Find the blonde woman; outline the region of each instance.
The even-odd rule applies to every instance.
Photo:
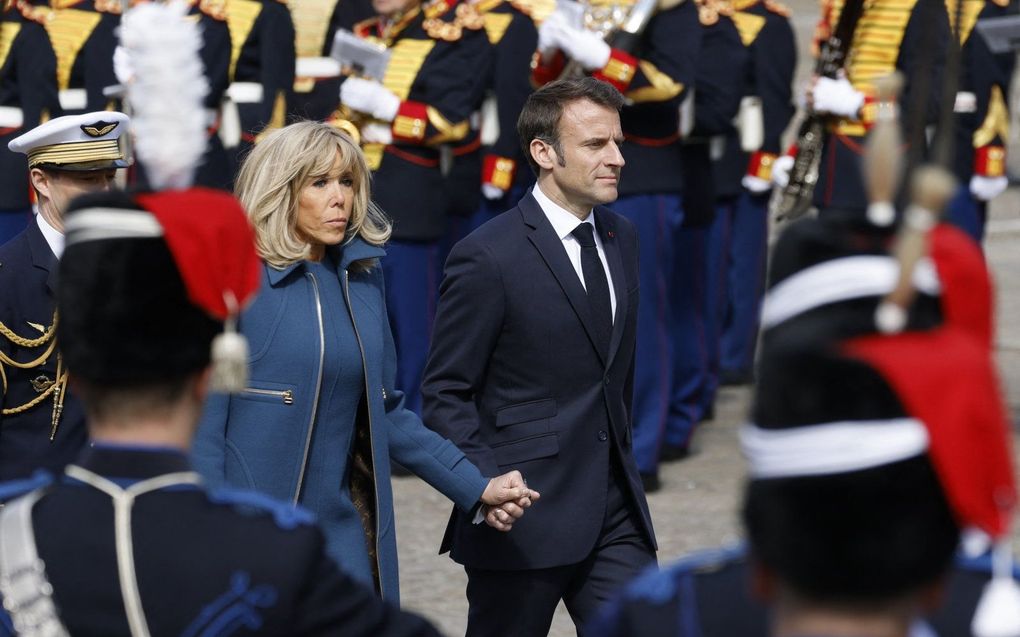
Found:
[[[379,266],[390,231],[389,222],[369,198],[369,172],[360,149],[346,134],[322,122],[301,122],[271,133],[252,150],[239,171],[236,190],[256,232],[257,249],[264,263],[261,291],[253,305],[242,313],[239,326],[250,342],[250,382],[244,393],[211,399],[195,442],[195,462],[210,484],[249,488],[313,511],[325,533],[329,553],[345,570],[396,603],[398,599],[396,547],[390,479],[390,458],[418,474],[468,513],[485,504],[479,517],[499,530],[506,530],[538,494],[527,489],[517,471],[489,480],[452,443],[427,429],[415,414],[403,408],[403,395],[394,389],[395,353],[384,301],[383,276]]]

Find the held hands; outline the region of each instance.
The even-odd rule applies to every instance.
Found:
[[[373,118],[389,122],[395,118],[400,106],[400,99],[393,93],[377,81],[354,77],[345,80],[341,86],[340,93],[340,101],[353,110],[371,115]]]
[[[828,114],[853,119],[857,119],[865,98],[864,94],[854,88],[842,72],[836,79],[825,77],[814,77],[807,93],[808,108],[817,113]]]
[[[485,506],[484,519],[488,525],[500,531],[509,531],[515,521],[524,514],[524,509],[530,507],[532,503],[540,498],[540,494],[536,491],[529,489],[523,477],[519,471],[514,470],[490,480],[480,499]]]
[[[611,50],[610,46],[597,34],[572,26],[565,15],[559,12],[554,12],[544,21],[539,29],[539,50],[544,55],[558,49],[582,66],[586,70],[594,70],[603,68],[609,61]]]

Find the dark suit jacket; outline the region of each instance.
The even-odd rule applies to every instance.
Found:
[[[44,334],[37,326],[47,329],[52,325],[54,313],[57,260],[33,219],[24,231],[0,248],[0,322],[17,335],[29,339],[37,339]],[[87,439],[84,411],[74,395],[69,393],[65,398],[63,411],[55,439],[50,441],[53,401],[50,396],[28,410],[12,415],[0,415],[0,481],[26,477],[39,468],[58,471],[78,454]],[[6,391],[0,391],[0,408],[9,409],[24,405],[40,394],[32,380],[56,380],[57,353],[52,353],[39,365],[30,369],[21,369],[0,362],[6,377]],[[46,350],[49,342],[36,347],[17,346],[7,336],[0,334],[0,352],[21,364],[38,359]]]
[[[543,498],[506,534],[482,525],[472,525],[469,515],[454,511],[443,546],[459,564],[486,569],[536,569],[578,563],[592,551],[602,527],[613,452],[620,457],[625,478],[619,488],[633,500],[634,510],[651,546],[656,545],[647,506],[631,451],[630,415],[638,296],[638,259],[636,234],[630,222],[605,208],[595,209],[596,223],[606,251],[618,307],[607,361],[594,343],[587,296],[562,244],[535,199],[529,194],[513,209],[488,222],[455,246],[448,258],[423,386],[425,423],[457,444],[487,476],[518,468]]]

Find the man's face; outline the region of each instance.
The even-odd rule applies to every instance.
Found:
[[[557,156],[551,164],[552,180],[570,208],[589,210],[594,206],[609,203],[616,200],[618,196],[617,190],[624,161],[621,151],[623,136],[618,112],[585,99],[572,102],[565,107],[559,123],[559,154],[553,147],[552,154]]]
[[[88,171],[64,171],[33,168],[30,175],[35,188],[41,196],[39,204],[40,211],[55,228],[62,230],[63,215],[72,199],[82,194],[112,190],[116,169],[108,169]],[[61,226],[54,225],[54,221]]]
[[[372,0],[372,5],[375,12],[380,15],[388,18],[392,18],[398,14],[406,11],[416,4],[419,0]]]

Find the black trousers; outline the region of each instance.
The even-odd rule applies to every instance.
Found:
[[[607,506],[602,530],[594,548],[584,561],[579,563],[544,569],[518,570],[490,570],[465,567],[468,576],[467,595],[469,606],[467,637],[547,637],[556,607],[562,598],[579,634],[583,636],[584,624],[592,618],[600,605],[612,597],[615,592],[649,565],[656,562],[655,554],[645,538],[630,500],[622,490],[622,476],[615,460],[607,493]]]

